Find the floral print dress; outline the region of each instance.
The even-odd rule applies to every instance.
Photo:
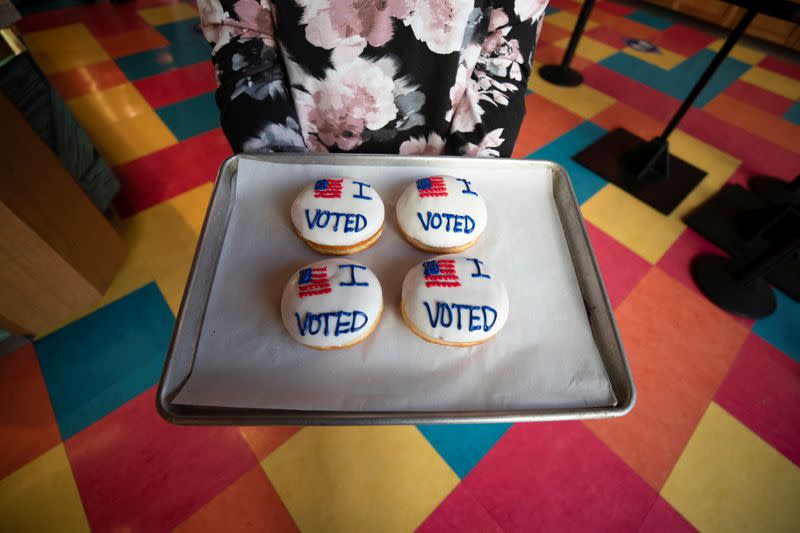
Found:
[[[198,0],[204,35],[213,45],[212,53],[219,85],[216,96],[223,130],[235,152],[353,152],[510,157],[525,111],[524,99],[532,58],[547,0]]]

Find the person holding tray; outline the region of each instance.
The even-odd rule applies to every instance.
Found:
[[[524,96],[547,0],[260,0],[198,0],[204,36],[213,44],[212,54],[219,86],[215,97],[221,112],[221,126],[235,153],[291,152],[349,152],[510,157],[525,111]]]

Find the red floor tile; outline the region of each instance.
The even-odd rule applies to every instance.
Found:
[[[772,56],[768,56],[759,63],[759,66],[768,69],[772,71],[800,81],[800,64],[793,62],[789,62]]]
[[[128,79],[113,61],[106,61],[79,68],[50,75],[50,80],[62,96],[66,100],[126,83]]]
[[[696,256],[703,253],[710,253],[718,255],[727,256],[724,252],[706,240],[691,229],[687,228],[658,262],[658,267],[685,286],[701,294],[700,290],[693,281],[690,270],[691,260]],[[748,329],[754,324],[754,320],[730,315]]]
[[[717,39],[714,35],[696,30],[682,24],[675,24],[653,37],[652,42],[658,46],[687,57],[696,54]]]
[[[695,292],[685,287],[655,266],[616,309],[616,317],[625,350],[628,356],[637,389],[637,403],[632,412],[623,418],[587,422],[587,426],[655,489],[660,490],[732,363],[748,332],[746,328]]]
[[[694,109],[690,110],[681,122],[680,129],[689,134],[743,161],[742,169],[753,174],[772,174],[782,176],[795,176],[800,168],[800,155],[787,150],[765,139],[754,132],[749,132],[717,118],[701,109]]]
[[[18,26],[24,33],[43,30],[75,23],[85,24],[91,33],[96,37],[105,37],[114,35],[121,32],[126,32],[143,28],[150,25],[127,5],[119,5],[108,3],[98,3],[93,5],[81,6],[45,11],[26,16],[21,19]]]
[[[621,102],[615,102],[613,105],[593,117],[591,121],[609,131],[616,128],[624,128],[645,139],[650,139],[658,135],[663,131],[665,124],[661,121],[654,118],[649,115]]]
[[[697,531],[684,517],[667,502],[659,496],[637,533],[671,533],[692,532]]]
[[[542,29],[537,43],[536,58],[537,60],[540,49],[546,44],[550,44],[554,42],[570,36],[570,32],[562,27],[551,24],[545,20],[542,25]]]
[[[585,31],[585,35],[619,50],[625,48],[625,36],[610,28],[603,26],[598,26]]]
[[[299,531],[294,522],[260,465],[256,465],[207,504],[174,530],[175,533],[223,532],[221,531],[278,533]]]
[[[152,388],[66,441],[66,448],[89,522],[93,531],[141,531],[145,532],[170,531],[252,468],[259,465],[236,427],[184,427],[172,425],[161,419],[155,409],[155,389]]]
[[[717,118],[748,132],[752,132],[764,139],[786,150],[800,154],[800,126],[752,105],[733,98],[724,94],[720,94],[705,106],[703,110]]]
[[[241,427],[240,432],[246,440],[257,459],[262,460],[279,447],[302,428],[291,426],[251,426],[249,427]]]
[[[422,524],[417,530],[417,533],[434,533],[454,531],[472,531],[486,533],[500,533],[504,531],[480,503],[473,498],[462,483],[456,487]]]
[[[111,57],[116,58],[133,54],[144,51],[165,47],[169,45],[169,41],[151,25],[143,28],[102,37],[98,39],[100,43],[106,51]]]
[[[636,531],[657,497],[657,493],[579,422],[515,424],[461,483],[505,531]]]
[[[33,345],[28,343],[13,353],[0,356],[0,480],[58,444],[61,440],[60,434],[50,400]]]
[[[648,115],[665,123],[669,120],[680,105],[679,100],[630,78],[626,77],[598,64],[594,64],[582,71],[586,84]]]
[[[714,400],[772,446],[800,467],[800,381],[800,364],[755,334],[751,334],[740,351],[728,375],[716,395]]]
[[[190,66],[178,68],[164,73],[138,80],[134,84],[142,95],[154,109],[216,90],[216,83],[214,67],[211,61],[204,61]]]
[[[563,47],[556,46],[551,43],[546,45],[537,47],[535,58],[536,64],[535,68],[539,68],[541,65],[554,64],[561,64],[565,50]],[[570,65],[573,69],[581,71],[593,64],[590,61],[580,56],[574,55]]]
[[[127,217],[146,208],[157,204],[204,183],[215,180],[220,164],[233,153],[220,129],[215,129],[116,168],[115,172],[122,185],[121,191],[115,200],[115,208],[121,217]]]
[[[634,38],[639,39],[652,40],[660,31],[654,28],[617,15],[603,10],[593,10],[591,17],[592,21],[615,30],[627,38]]]
[[[613,307],[619,305],[650,269],[650,264],[598,228],[586,221],[587,230],[592,244],[611,303]]]
[[[582,118],[536,94],[530,94],[525,97],[525,106],[532,111],[526,114],[521,127],[512,156],[516,158],[525,157],[583,122]]]
[[[601,0],[595,3],[595,9],[601,9],[620,16],[625,16],[636,11],[636,8],[629,6],[630,5],[619,4],[609,0]]]
[[[794,103],[792,100],[767,90],[761,88],[741,80],[737,80],[726,89],[722,94],[729,96],[743,102],[753,105],[757,105],[759,109],[763,110],[782,117]]]

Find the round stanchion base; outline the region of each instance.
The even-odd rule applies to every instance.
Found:
[[[583,77],[581,73],[570,68],[563,68],[559,65],[544,65],[539,69],[539,73],[542,78],[550,83],[560,86],[573,87],[583,84]]]
[[[697,285],[705,296],[720,308],[731,313],[744,317],[756,319],[768,316],[776,310],[776,300],[773,290],[763,278],[758,278],[750,283],[746,283],[737,278],[734,263],[730,258],[709,254],[703,254],[693,258],[691,265],[691,275]]]

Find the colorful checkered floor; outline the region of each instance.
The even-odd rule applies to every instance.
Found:
[[[569,159],[608,130],[621,125],[647,138],[658,132],[721,43],[718,39],[675,21],[608,1],[598,2],[574,61],[587,83],[576,89],[559,89],[533,76],[527,101],[528,113],[514,156],[556,160],[569,169],[595,246],[635,377],[639,398],[633,413],[621,420],[533,424],[365,428],[183,428],[164,423],[154,410],[154,392],[217,166],[229,154],[213,100],[213,71],[193,5],[153,0],[83,6],[74,0],[33,3],[21,24],[28,46],[124,184],[116,205],[119,229],[131,250],[125,265],[98,306],[14,353],[0,357],[0,531],[265,531],[556,530],[663,531],[800,530],[800,304],[779,293],[777,313],[755,323],[731,317],[704,300],[693,284],[686,268],[691,255],[714,248],[686,227],[680,218],[726,182],[740,182],[756,172],[793,178],[800,168],[800,67],[740,45],[732,52],[671,140],[674,153],[709,173],[672,215],[666,218]],[[580,4],[553,0],[542,33],[536,60],[547,63],[559,61]],[[661,54],[647,54],[623,47],[625,37],[644,38],[661,47]]]

